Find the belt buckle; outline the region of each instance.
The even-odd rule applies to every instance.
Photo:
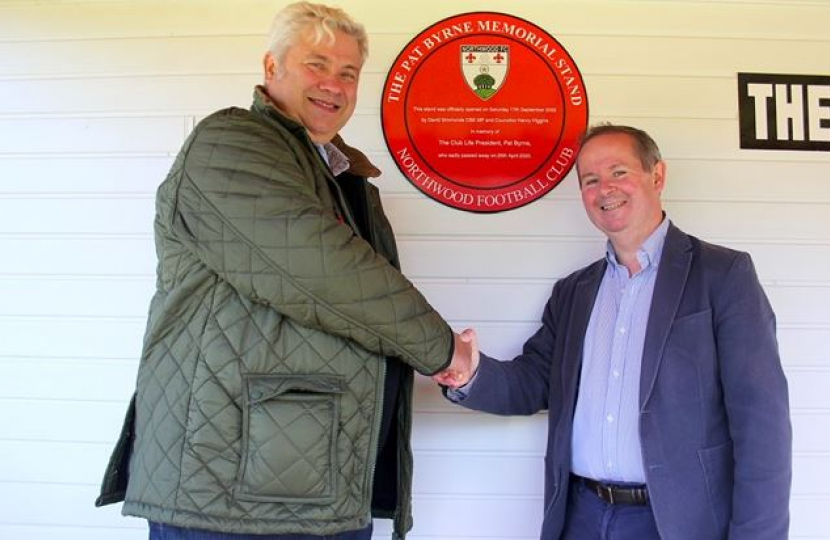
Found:
[[[597,486],[597,493],[600,498],[605,500],[612,505],[615,504],[614,491],[612,486],[599,484]]]

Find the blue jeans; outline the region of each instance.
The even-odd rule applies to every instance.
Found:
[[[194,529],[188,529],[149,521],[149,540],[371,540],[372,528],[371,524],[366,528],[361,530],[323,536],[302,534],[270,535],[241,534],[217,532]]]
[[[660,540],[650,504],[642,505],[613,505],[605,502],[583,485],[571,481],[567,506],[565,528],[559,540]]]

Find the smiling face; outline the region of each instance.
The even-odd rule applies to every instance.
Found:
[[[644,166],[637,152],[633,138],[626,133],[607,133],[588,140],[581,149],[576,162],[583,203],[589,218],[595,226],[605,234],[617,250],[636,250],[662,222],[662,205],[660,199],[665,180],[665,163],[659,160],[649,171]]]
[[[358,82],[362,63],[361,53],[357,41],[352,37],[340,31],[334,31],[334,42],[324,39],[316,44],[311,41],[308,34],[288,49],[281,63],[271,52],[267,53],[264,58],[265,78],[265,87],[269,96],[286,115],[302,124],[307,130],[312,141],[319,143],[329,142],[347,122],[352,115],[355,107]]]

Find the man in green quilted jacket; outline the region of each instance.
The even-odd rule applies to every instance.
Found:
[[[157,290],[151,302],[135,395],[104,479],[98,506],[124,500],[123,513],[148,519],[151,540],[308,540],[312,539],[369,540],[374,516],[394,519],[393,538],[402,539],[410,528],[412,460],[410,437],[413,370],[431,376],[470,353],[470,344],[462,341],[400,271],[392,231],[382,211],[377,189],[365,180],[381,174],[363,155],[336,136],[354,112],[359,76],[368,51],[365,29],[340,10],[304,2],[290,5],[277,15],[264,61],[264,85],[256,87],[251,110],[232,108],[218,111],[199,123],[184,145],[157,194],[155,233],[158,262]]]

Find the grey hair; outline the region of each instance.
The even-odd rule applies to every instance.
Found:
[[[335,38],[334,32],[339,31],[354,38],[357,42],[360,51],[361,61],[365,61],[368,56],[368,38],[363,25],[355,21],[342,9],[309,2],[297,2],[288,5],[275,16],[268,38],[268,51],[282,64],[288,49],[302,39],[305,33],[312,30],[312,44],[318,44],[326,38],[332,44]]]
[[[603,123],[592,126],[586,131],[581,140],[580,148],[583,148],[588,141],[601,135],[610,134],[624,134],[630,136],[634,142],[637,155],[645,171],[651,171],[656,164],[662,160],[660,149],[654,140],[643,130],[629,126],[621,125],[616,125],[609,123]]]

